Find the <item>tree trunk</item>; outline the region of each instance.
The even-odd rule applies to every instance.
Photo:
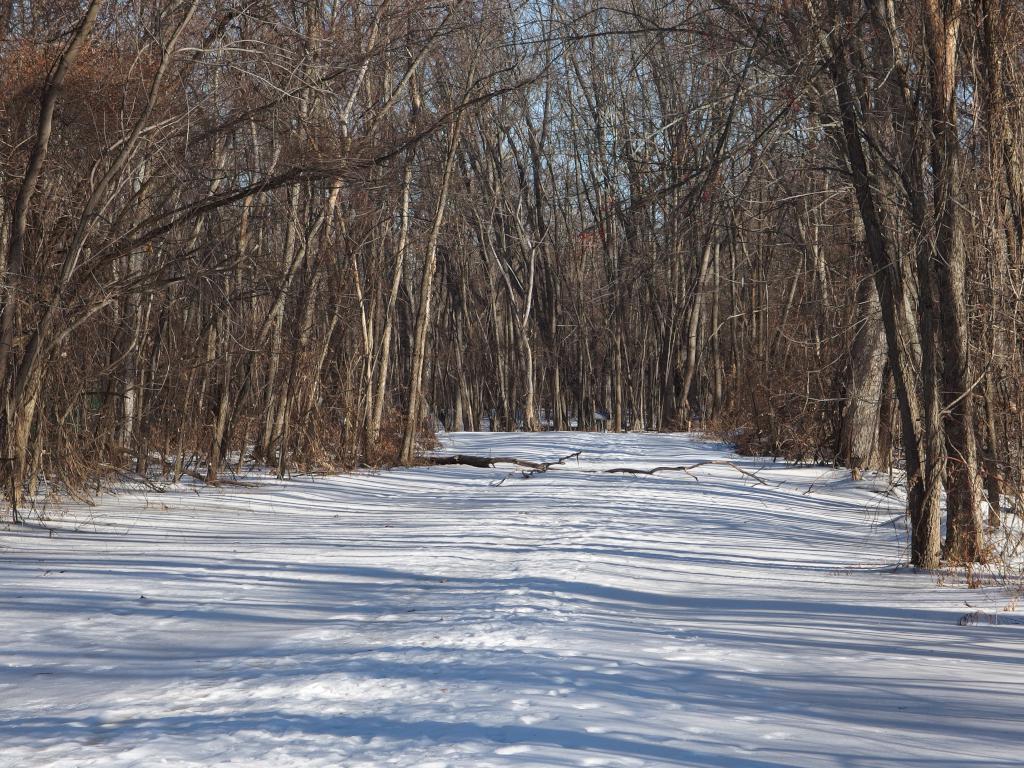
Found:
[[[865,236],[866,247],[878,294],[886,339],[887,355],[892,371],[898,400],[908,488],[907,505],[911,520],[911,562],[920,568],[935,568],[939,565],[940,533],[940,511],[936,502],[938,494],[925,475],[924,448],[919,426],[922,411],[916,390],[913,356],[907,348],[907,340],[917,338],[917,330],[909,326],[904,308],[907,303],[906,290],[898,263],[893,258],[892,245],[887,238],[884,212],[876,198],[876,190],[862,142],[856,99],[851,85],[846,50],[832,50],[829,65],[837,96],[845,154],[851,173]]]
[[[929,62],[931,134],[931,163],[934,176],[934,201],[935,241],[932,258],[939,308],[939,335],[942,347],[941,378],[947,453],[947,510],[946,555],[957,562],[972,562],[982,558],[984,544],[981,511],[981,487],[975,431],[966,288],[967,256],[960,238],[960,219],[956,197],[957,174],[959,162],[955,69],[959,46],[961,0],[951,0],[947,7],[942,7],[938,0],[925,0],[923,5]]]
[[[879,442],[883,379],[886,361],[885,338],[877,292],[873,280],[862,280],[857,293],[857,313],[859,321],[851,352],[848,375],[847,400],[841,428],[839,458],[843,464],[857,475],[866,470],[881,470],[885,468],[888,457]]]
[[[431,318],[431,305],[434,275],[436,266],[438,241],[445,210],[450,182],[459,143],[462,113],[461,112],[450,130],[449,143],[431,229],[426,248],[414,334],[409,385],[409,399],[400,461],[407,465],[413,463],[419,426],[418,422],[421,409],[424,364],[427,353],[427,336]]]

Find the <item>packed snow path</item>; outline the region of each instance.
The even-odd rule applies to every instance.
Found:
[[[40,528],[0,533],[0,766],[404,766],[415,768],[514,766],[944,767],[1020,766],[1024,741],[1024,634],[1018,627],[956,625],[966,609],[998,610],[995,597],[890,568],[904,555],[892,507],[868,482],[852,483],[844,473],[735,459],[764,483],[722,464],[651,476],[600,474],[593,470],[730,458],[725,449],[677,435],[446,435],[446,449],[548,460],[581,449],[581,458],[527,480],[510,468],[437,467],[216,489],[178,488],[162,494],[121,494]]]

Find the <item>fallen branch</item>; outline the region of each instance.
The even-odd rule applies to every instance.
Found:
[[[675,471],[680,471],[698,480],[697,476],[692,474],[691,470],[709,462],[702,462],[694,465],[664,466],[660,466],[645,470],[632,468],[615,468],[602,470],[602,473],[617,474],[627,474],[651,476],[660,472]]]
[[[579,456],[582,451],[577,451],[558,459],[546,462],[537,462],[511,457],[492,456],[488,457],[465,454],[458,454],[447,456],[430,456],[423,459],[430,465],[463,465],[481,468],[491,468],[498,464],[511,464],[529,470],[523,472],[524,478],[537,473],[546,472],[550,467],[563,464],[570,459]]]
[[[583,451],[576,451],[558,459],[547,462],[536,462],[510,457],[492,456],[488,457],[464,454],[457,454],[445,456],[430,456],[423,459],[430,465],[463,465],[481,468],[492,468],[499,464],[510,464],[525,468],[520,472],[522,479],[528,479],[535,474],[546,472],[552,467],[565,464],[568,460],[580,456]],[[770,486],[771,485],[754,472],[745,469],[728,460],[704,460],[689,465],[659,466],[649,469],[642,469],[623,467],[586,471],[593,474],[626,474],[650,476],[663,472],[682,472],[699,482],[699,478],[692,471],[698,468],[710,465],[727,466],[740,474],[753,479],[756,485]],[[507,479],[516,475],[512,473],[499,481],[496,485],[501,485]]]
[[[760,485],[768,485],[768,483],[756,474],[737,466],[734,462],[727,460],[705,460],[690,465],[660,466],[645,470],[630,468],[614,468],[603,470],[604,473],[618,474],[653,475],[660,472],[673,471],[680,471],[692,477],[696,480],[700,480],[691,471],[703,466],[712,465],[728,466],[737,472],[750,478]]]
[[[545,472],[553,466],[563,465],[570,459],[579,457],[583,451],[579,450],[553,461],[542,463],[528,471],[522,472],[523,479],[529,479],[533,474]]]
[[[449,456],[437,456],[425,457],[426,463],[430,465],[463,465],[481,468],[490,468],[498,464],[512,464],[536,470],[542,467],[540,463],[509,457],[486,457],[463,454],[457,454]]]

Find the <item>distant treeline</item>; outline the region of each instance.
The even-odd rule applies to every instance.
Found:
[[[192,475],[214,483],[234,464],[255,461],[280,471],[412,461],[435,418],[451,429],[705,429],[729,436],[747,451],[907,473],[915,565],[985,559],[985,530],[1017,496],[1024,451],[1020,318],[1024,280],[1023,8],[1010,0],[611,0],[477,0],[460,2],[291,0],[0,0],[0,482],[14,508],[42,489],[78,492],[122,473]],[[943,497],[949,514],[944,546],[940,526]]]

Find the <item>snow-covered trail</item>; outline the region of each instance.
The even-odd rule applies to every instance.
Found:
[[[595,468],[644,467],[729,457],[723,448],[678,435],[446,435],[445,446],[463,452],[551,459],[582,448],[581,459],[526,480],[510,470],[439,467],[225,488],[106,498],[94,509],[74,508],[54,529],[0,533],[0,766],[382,766],[484,768],[489,766],[904,767],[1019,766],[1024,742],[1024,632],[1014,627],[957,627],[966,605],[997,610],[992,594],[935,584],[934,577],[890,572],[902,553],[886,500],[842,473],[735,459],[765,484],[723,465],[653,476],[597,474]]]

